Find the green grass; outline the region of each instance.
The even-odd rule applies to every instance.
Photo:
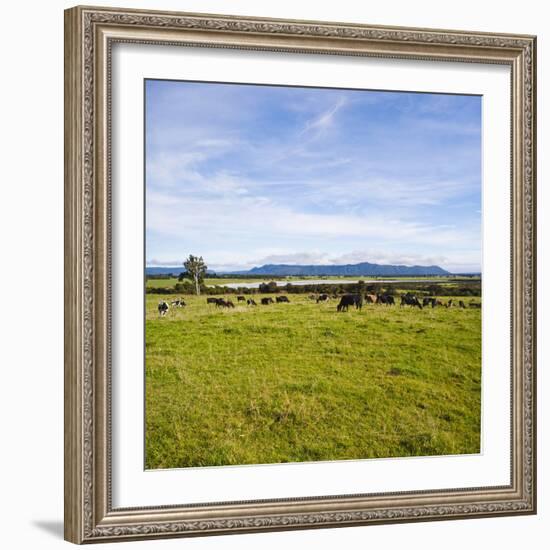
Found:
[[[476,309],[440,308],[432,310],[366,305],[361,312],[336,313],[336,303],[316,304],[303,296],[289,296],[291,303],[220,310],[206,303],[206,297],[185,297],[187,308],[171,309],[166,317],[159,318],[156,307],[161,297],[148,295],[146,322],[146,468],[164,468],[473,453],[480,451],[481,344],[481,311]]]

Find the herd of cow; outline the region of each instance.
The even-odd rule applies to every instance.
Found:
[[[218,307],[225,308],[235,308],[234,304],[231,300],[227,300],[220,298],[211,297],[206,299],[207,304],[214,304]],[[245,296],[237,296],[237,302],[246,302],[248,306],[257,306],[256,300],[252,299],[246,299]],[[276,296],[276,303],[290,303],[289,299],[285,296]],[[263,305],[268,305],[272,303],[275,303],[273,299],[269,297],[263,297],[260,302]]]
[[[350,306],[361,310],[365,301],[368,304],[378,304],[390,306],[395,305],[395,296],[390,294],[366,294],[364,297],[360,294],[346,294],[341,296],[333,295],[332,298],[335,299],[341,298],[336,308],[338,312],[348,311]],[[455,305],[452,298],[445,302],[432,297],[423,297],[422,300],[413,293],[409,292],[400,296],[400,305],[416,307],[420,309],[427,307],[435,308],[439,306],[449,308]],[[178,299],[170,302],[170,305],[165,301],[158,302],[158,312],[160,316],[165,316],[168,312],[170,307],[185,307],[186,304],[183,299]],[[234,303],[230,300],[214,297],[209,297],[205,299],[207,304],[213,304],[218,308],[225,308],[229,309],[235,307]],[[277,296],[274,301],[272,297],[263,297],[260,301],[261,305],[267,305],[275,303],[291,303],[287,296]],[[317,301],[315,303],[328,302],[332,297],[327,294],[320,294],[318,295],[310,295],[309,299]],[[249,306],[257,306],[256,300],[242,296],[237,296],[237,302],[245,302]],[[472,308],[481,308],[480,302],[471,302],[467,305]],[[458,300],[458,307],[466,310],[466,303],[462,300]]]
[[[444,302],[432,297],[425,297],[420,300],[414,293],[407,293],[400,296],[400,306],[409,306],[421,308],[428,307],[434,308],[439,306],[449,308],[454,306],[453,299]],[[361,309],[364,302],[363,296],[359,294],[347,294],[342,296],[337,307],[337,311],[347,311],[350,306],[355,306],[356,309]],[[365,301],[372,304],[381,304],[390,306],[395,305],[395,299],[394,295],[386,294],[366,294]],[[462,300],[458,300],[458,307],[466,310],[466,303]],[[476,308],[480,308],[481,304],[477,302],[471,302],[468,307]],[[325,299],[327,301],[328,295]]]

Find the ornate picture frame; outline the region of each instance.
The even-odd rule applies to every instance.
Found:
[[[536,38],[531,36],[373,26],[104,8],[76,7],[65,11],[65,494],[65,540],[82,543],[174,537],[482,517],[536,513],[536,279],[536,185]],[[263,51],[496,64],[505,65],[511,70],[511,220],[512,250],[510,299],[512,304],[511,443],[510,484],[504,486],[294,498],[125,508],[112,507],[111,426],[111,243],[111,54],[113,45],[119,42]]]

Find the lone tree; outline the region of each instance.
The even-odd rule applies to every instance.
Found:
[[[188,258],[183,264],[186,270],[185,272],[180,275],[179,279],[182,280],[185,278],[190,279],[194,282],[197,295],[200,295],[200,284],[204,281],[204,276],[207,270],[207,266],[204,261],[202,257],[197,257],[190,254]]]

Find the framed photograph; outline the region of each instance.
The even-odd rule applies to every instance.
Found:
[[[81,543],[527,514],[536,512],[535,415],[535,98],[536,38],[531,36],[103,8],[76,7],[65,11],[65,539]]]

